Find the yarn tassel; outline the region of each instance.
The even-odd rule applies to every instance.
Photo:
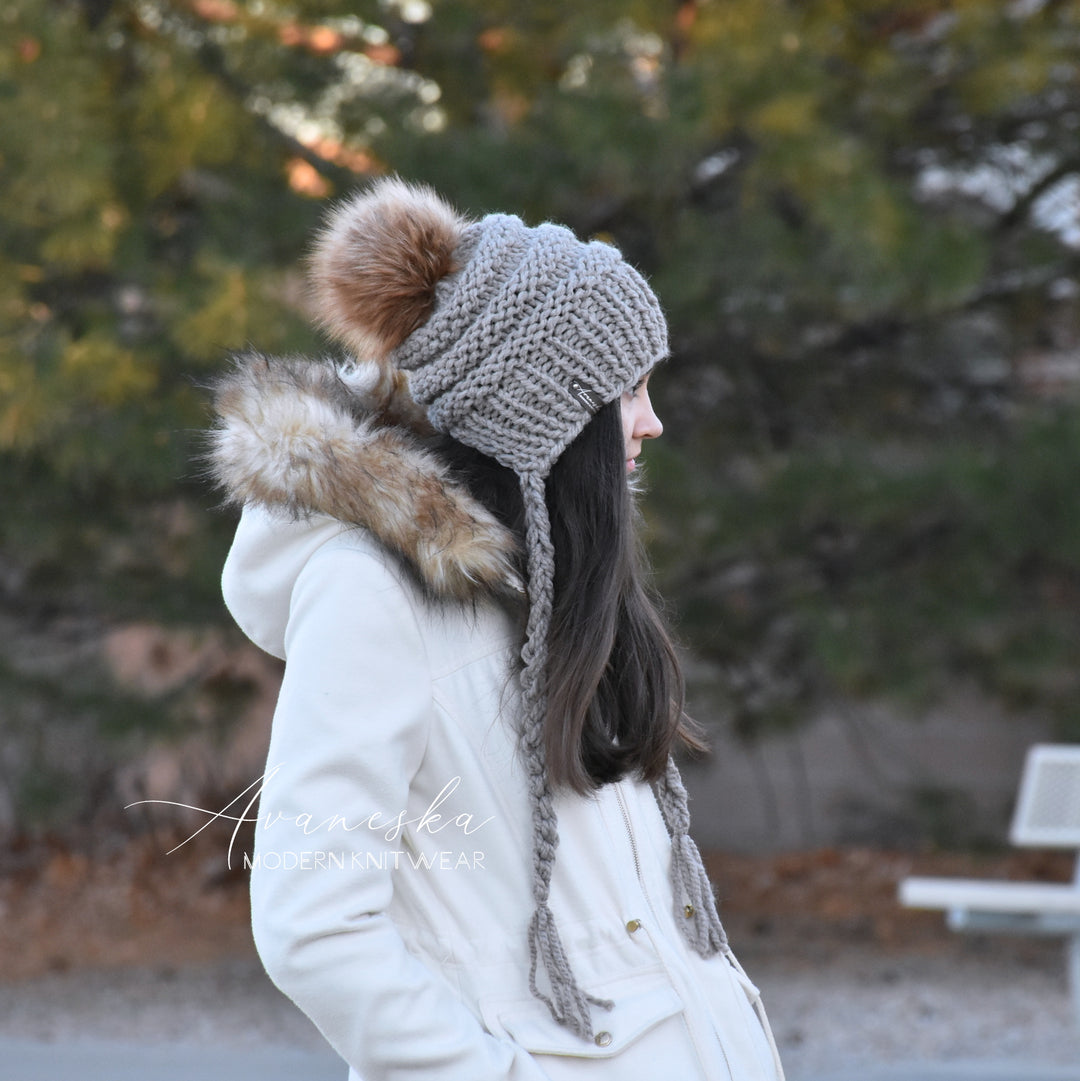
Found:
[[[656,783],[657,799],[672,842],[671,876],[676,908],[676,918],[686,940],[702,957],[710,957],[729,950],[727,937],[719,916],[712,887],[696,844],[689,834],[689,817],[688,796],[673,758],[669,757],[664,777]]]
[[[584,992],[577,983],[569,964],[550,908],[545,904],[535,910],[529,929],[529,941],[531,958],[529,983],[532,994],[547,1004],[553,1018],[556,1022],[569,1028],[583,1039],[592,1040],[594,1035],[589,1004],[610,1010],[614,1004],[611,1000],[601,999]],[[546,995],[537,985],[538,964],[542,958],[553,991],[551,996]]]
[[[533,892],[535,908],[529,927],[530,970],[529,983],[531,993],[547,1005],[554,1020],[585,1039],[593,1039],[590,1004],[611,1010],[613,1002],[586,994],[576,981],[549,905],[550,882],[558,841],[558,827],[552,792],[547,773],[544,740],[547,646],[552,608],[554,560],[543,478],[535,475],[520,476],[525,512],[529,606],[525,640],[521,653],[524,666],[520,679],[525,717],[522,738],[533,817]],[[538,985],[537,978],[541,961],[549,979],[551,994],[545,994]]]

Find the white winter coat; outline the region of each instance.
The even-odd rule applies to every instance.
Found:
[[[609,1011],[594,1007],[595,1042],[589,1044],[557,1022],[529,989],[528,924],[533,911],[530,802],[516,749],[518,622],[507,608],[479,595],[471,604],[434,595],[426,563],[411,563],[370,530],[322,513],[289,514],[264,490],[238,484],[225,459],[261,470],[260,483],[288,487],[288,477],[266,473],[297,466],[296,429],[319,441],[326,423],[315,434],[287,405],[283,421],[255,378],[257,410],[227,401],[217,451],[217,473],[247,505],[223,575],[226,602],[241,628],[261,647],[286,662],[260,801],[250,878],[255,945],[272,980],[308,1015],[351,1068],[350,1079],[369,1081],[655,1081],[772,1081],[783,1076],[757,991],[730,953],[702,960],[680,934],[669,877],[670,840],[650,787],[629,779],[603,786],[592,799],[568,794],[557,799],[559,841],[549,899],[574,973],[587,992],[614,1002]],[[254,432],[263,443],[256,467],[227,443]],[[379,481],[390,484],[383,458],[376,456]],[[341,446],[326,459],[341,469]]]

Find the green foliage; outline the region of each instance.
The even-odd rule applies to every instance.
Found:
[[[7,0],[0,9],[0,364],[0,556],[18,601],[30,608],[195,620],[222,618],[215,584],[231,521],[199,482],[197,432],[207,424],[204,383],[232,349],[319,350],[304,314],[300,259],[325,199],[380,169],[431,182],[468,210],[508,209],[613,239],[651,278],[669,311],[674,357],[656,383],[668,429],[667,448],[649,448],[658,483],[649,508],[662,569],[696,651],[716,665],[725,707],[745,734],[799,722],[827,695],[902,693],[923,702],[954,678],[971,678],[1015,703],[1049,708],[1075,733],[1069,660],[1077,646],[1070,480],[1078,461],[1072,398],[1028,379],[1031,359],[1074,351],[1080,334],[1076,249],[1051,227],[1038,199],[1077,177],[1076,130],[1080,120],[1080,2],[896,4],[889,0],[721,0],[512,3],[500,0]]]
[[[220,80],[200,62],[198,51],[153,28],[152,4],[113,4],[98,26],[88,26],[89,9],[75,3],[15,0],[4,7],[5,45],[0,51],[0,275],[0,452],[7,491],[0,545],[38,588],[49,582],[59,591],[81,581],[75,595],[96,606],[111,602],[113,578],[127,582],[126,599],[156,608],[179,585],[178,576],[150,571],[170,541],[160,532],[128,542],[145,505],[168,501],[191,489],[193,441],[189,433],[206,425],[206,400],[193,381],[219,366],[226,352],[256,339],[267,348],[310,347],[311,333],[282,297],[295,292],[293,261],[317,215],[311,201],[292,193],[283,180],[286,155],[253,121],[243,101],[222,92]],[[191,532],[192,566],[204,564],[204,547],[222,548],[202,524]],[[138,586],[142,578],[155,579],[148,592]],[[194,591],[208,594],[209,576]],[[130,564],[116,554],[130,550]]]
[[[915,707],[925,707],[957,681],[972,683],[1016,708],[1051,710],[1065,734],[1080,732],[1080,678],[1074,662],[1080,633],[1080,517],[1075,512],[1074,479],[1080,469],[1080,412],[1071,407],[1055,415],[1026,417],[991,441],[971,435],[930,442],[876,446],[868,458],[866,442],[826,436],[799,451],[721,467],[708,484],[673,457],[661,463],[654,499],[653,542],[672,589],[683,600],[683,624],[699,654],[713,662],[728,688],[756,679],[758,695],[727,694],[728,706],[745,732],[789,721],[820,695],[854,698],[900,695]],[[691,447],[691,455],[708,452],[705,444]]]

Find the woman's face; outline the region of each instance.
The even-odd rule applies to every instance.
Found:
[[[644,440],[660,436],[664,428],[653,409],[649,396],[648,385],[651,373],[650,371],[632,388],[623,393],[621,399],[621,409],[625,446],[626,468],[628,473],[634,470]]]

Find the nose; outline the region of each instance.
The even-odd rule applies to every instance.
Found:
[[[640,439],[657,438],[663,433],[663,426],[653,407],[648,391],[646,389],[641,403],[641,409],[638,416],[638,422],[635,428],[635,436]]]

